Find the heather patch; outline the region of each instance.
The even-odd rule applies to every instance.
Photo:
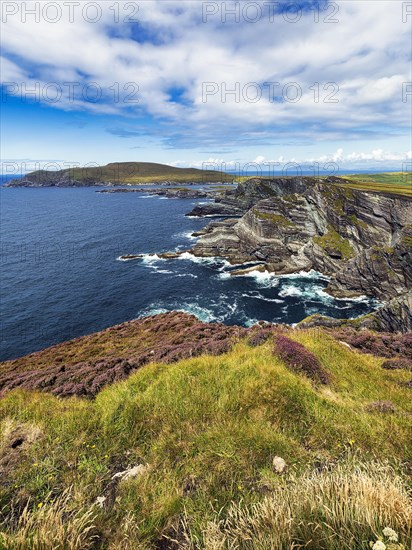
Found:
[[[383,362],[382,364],[382,368],[389,370],[403,370],[412,371],[412,359],[405,358],[401,357],[398,358],[390,359]]]
[[[230,351],[237,340],[248,333],[246,329],[215,323],[206,324],[201,322],[194,316],[178,312],[172,312],[125,323],[95,334],[56,346],[20,359],[4,363],[0,372],[0,391],[3,396],[5,392],[18,388],[50,392],[55,395],[65,397],[76,396],[93,397],[105,386],[125,379],[134,371],[151,362],[160,362],[168,364],[181,360],[206,354],[217,356]]]
[[[390,358],[401,356],[408,358],[412,361],[412,333],[396,334],[398,333],[378,333],[367,330],[357,330],[353,328],[342,328],[333,330],[332,333],[336,338],[345,342],[357,349],[363,352],[369,353],[383,357]]]
[[[307,349],[301,344],[282,335],[279,335],[276,339],[275,353],[279,355],[289,369],[299,374],[303,374],[314,381],[324,384],[328,384],[330,381],[330,377],[328,373],[314,354]]]

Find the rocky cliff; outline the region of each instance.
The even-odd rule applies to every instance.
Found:
[[[194,249],[194,254],[201,256],[220,256],[233,263],[262,262],[268,271],[284,274],[313,269],[332,277],[327,291],[337,297],[352,297],[367,295],[386,302],[412,289],[412,197],[405,195],[375,193],[351,188],[349,182],[340,178],[319,179],[304,177],[295,178],[251,179],[219,201],[225,206],[228,215],[233,204],[243,214],[240,219],[228,219],[210,224],[203,232]],[[411,316],[409,311],[408,323],[411,330]]]

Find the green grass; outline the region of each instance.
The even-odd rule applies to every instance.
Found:
[[[343,238],[336,230],[330,227],[328,231],[325,235],[318,237],[314,237],[313,241],[326,251],[337,252],[341,255],[341,258],[347,260],[353,257],[355,253],[348,240]]]
[[[401,463],[412,460],[410,391],[401,384],[409,379],[407,372],[382,370],[382,359],[354,352],[321,331],[301,330],[290,334],[316,355],[333,379],[329,387],[318,387],[302,376],[292,373],[273,353],[273,342],[253,349],[242,341],[229,353],[220,357],[202,356],[170,365],[149,365],[134,374],[126,381],[107,387],[92,402],[76,398],[66,399],[25,391],[13,391],[0,400],[0,414],[3,436],[0,464],[4,465],[9,434],[15,429],[31,435],[31,443],[26,445],[0,482],[0,507],[9,546],[22,540],[22,549],[34,532],[41,538],[56,520],[59,525],[62,506],[68,514],[68,527],[54,533],[57,548],[65,548],[61,541],[70,536],[71,548],[99,547],[104,548],[153,548],[162,535],[185,528],[187,536],[201,548],[213,548],[209,526],[220,532],[220,522],[233,516],[233,506],[240,507],[242,513],[280,491],[292,483],[298,493],[316,469],[330,469],[336,463],[347,464],[353,474],[356,463],[389,462],[401,473]],[[407,525],[391,508],[386,516],[370,514],[370,521],[365,517],[356,525],[340,517],[342,533],[333,547],[319,539],[315,550],[334,548],[358,549],[360,537],[366,541],[385,527],[376,518],[389,517],[402,535],[404,544],[409,535]],[[147,472],[131,481],[121,481],[115,490],[110,476],[135,464],[149,464]],[[378,400],[391,400],[397,411],[389,414],[370,412],[367,405]],[[289,466],[288,475],[283,479],[272,472],[271,463],[275,455],[283,456]],[[73,542],[78,524],[74,518],[89,528],[87,537],[77,547]],[[97,496],[113,496],[110,506],[102,509],[93,505]],[[25,507],[27,518],[22,525],[12,521],[16,511]],[[306,509],[299,508],[300,521],[312,521],[309,502]],[[226,549],[233,538],[230,520],[226,526]],[[348,529],[356,531],[347,547],[342,541],[350,538]],[[241,548],[269,548],[244,544]],[[379,510],[379,494],[373,505]],[[298,506],[291,497],[293,511]],[[290,533],[291,541],[299,535]],[[328,527],[319,527],[322,534]]]
[[[254,213],[259,220],[267,221],[276,226],[284,228],[290,227],[294,227],[294,224],[292,222],[282,215],[276,214],[269,212],[259,211],[256,207],[254,210]]]
[[[344,178],[354,182],[350,184],[351,188],[367,191],[404,195],[407,196],[412,196],[412,181],[410,173],[396,172],[390,173],[368,174],[361,174],[345,175]]]

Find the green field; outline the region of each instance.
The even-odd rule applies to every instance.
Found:
[[[392,172],[390,173],[368,174],[361,174],[345,175],[344,178],[352,181],[354,183],[349,185],[355,189],[376,192],[398,194],[412,196],[412,173],[396,172]]]

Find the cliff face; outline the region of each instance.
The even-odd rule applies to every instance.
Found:
[[[339,180],[339,185],[332,179],[320,181],[310,178],[281,178],[270,180],[262,180],[254,178],[240,186],[233,196],[245,213],[239,220],[228,220],[212,224],[205,230],[194,249],[194,253],[200,256],[221,256],[234,263],[255,261],[264,262],[269,271],[281,274],[313,269],[332,277],[327,291],[338,297],[352,297],[364,294],[386,301],[412,289],[412,199],[406,196],[373,193],[345,187],[344,180]]]

